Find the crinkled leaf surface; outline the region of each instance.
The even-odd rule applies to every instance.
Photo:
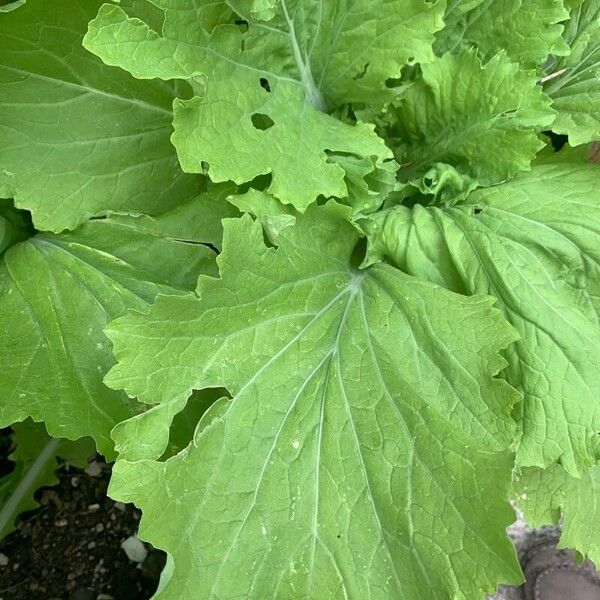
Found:
[[[52,485],[58,481],[54,471],[58,468],[57,458],[58,456],[70,465],[84,467],[87,463],[87,459],[96,452],[92,441],[88,438],[81,439],[76,442],[51,437],[47,434],[43,425],[29,421],[12,425],[14,439],[16,447],[10,458],[14,465],[14,470],[0,479],[0,539],[12,531],[18,515],[37,506],[34,495],[40,487]]]
[[[88,435],[94,438],[100,452],[110,457],[113,453],[110,431],[115,424],[137,412],[136,403],[103,385],[102,378],[114,361],[103,329],[108,322],[129,309],[143,310],[158,292],[174,294],[193,289],[199,272],[214,272],[214,253],[204,246],[179,242],[173,238],[145,232],[138,218],[114,216],[106,219],[94,220],[67,234],[39,234],[9,248],[0,264],[0,357],[4,373],[0,381],[0,425],[5,426],[28,417],[44,421],[51,436],[74,439]]]
[[[559,112],[552,128],[557,133],[568,134],[571,145],[577,145],[600,139],[600,0],[585,0],[572,9],[570,20],[566,26],[564,36],[571,49],[570,56],[553,60],[547,70],[548,76],[558,75],[547,80],[544,86],[545,91],[553,98],[553,107]]]
[[[483,55],[488,58],[502,50],[506,51],[510,58],[526,67],[534,68],[542,63],[550,54],[563,56],[569,54],[569,48],[561,36],[564,21],[569,17],[562,0],[452,0],[448,3],[445,19],[447,26],[437,34],[436,51],[440,54],[449,51],[455,52],[475,45]]]
[[[212,181],[232,180],[239,184],[262,174],[272,173],[271,195],[303,211],[318,195],[346,197],[343,166],[328,159],[325,151],[340,152],[366,158],[373,156],[380,160],[391,155],[369,124],[348,125],[324,113],[350,101],[382,104],[393,93],[385,85],[386,78],[398,76],[405,62],[432,60],[433,33],[442,27],[443,3],[420,0],[396,0],[391,2],[364,0],[337,0],[330,2],[281,0],[274,8],[274,17],[266,23],[244,13],[240,2],[234,4],[248,22],[246,27],[223,22],[210,31],[199,24],[216,23],[207,17],[210,6],[197,0],[184,5],[171,0],[155,2],[165,9],[165,23],[160,34],[141,21],[129,18],[120,7],[105,5],[90,26],[84,44],[109,64],[122,66],[138,77],[193,78],[199,96],[176,104],[173,137],[184,170],[199,173],[207,162]]]
[[[472,193],[464,204],[451,208],[400,207],[377,215],[365,227],[371,236],[370,260],[387,257],[407,272],[465,294],[486,293],[496,296],[508,320],[519,332],[521,339],[505,354],[510,364],[505,374],[508,381],[525,395],[516,416],[522,428],[518,444],[517,463],[526,466],[541,466],[560,461],[571,474],[578,475],[596,460],[597,433],[600,429],[600,329],[599,325],[600,301],[600,166],[586,163],[581,153],[564,151],[536,164],[531,171],[507,183]]]
[[[74,227],[90,216],[116,211],[162,212],[199,191],[197,178],[183,173],[178,165],[176,153],[169,140],[172,130],[172,103],[177,86],[171,82],[141,82],[117,69],[108,67],[81,46],[87,24],[95,15],[101,2],[97,0],[29,0],[24,6],[0,17],[0,168],[13,176],[17,206],[31,210],[37,229],[57,231]]]
[[[549,100],[542,92],[532,74],[522,71],[502,53],[494,57],[482,67],[476,53],[465,51],[456,56],[448,54],[431,63],[422,66],[423,77],[412,85],[395,103],[388,115],[390,125],[387,132],[396,150],[396,158],[403,168],[398,172],[403,181],[419,178],[436,163],[449,163],[459,172],[477,181],[481,185],[491,185],[514,175],[517,171],[527,169],[536,153],[544,145],[535,132],[551,124],[554,117]]]
[[[559,546],[565,548],[573,548],[596,564],[600,564],[600,466],[594,466],[579,478],[571,477],[560,465],[554,465],[546,469],[523,469],[514,483],[517,503],[523,512],[528,523],[535,527],[551,524],[557,524],[562,515],[562,532]]]
[[[119,360],[106,379],[146,402],[162,403],[188,396],[193,388],[226,386],[234,398],[216,402],[201,421],[192,445],[168,461],[117,461],[111,495],[140,505],[144,512],[141,534],[173,556],[174,573],[160,594],[160,598],[455,598],[479,597],[502,581],[519,581],[519,571],[503,528],[514,518],[502,492],[513,461],[505,449],[512,439],[512,424],[508,414],[517,394],[503,382],[492,377],[505,363],[497,352],[515,337],[488,297],[461,297],[382,264],[360,271],[350,265],[359,234],[347,220],[348,209],[330,204],[325,207],[312,207],[278,235],[278,249],[265,247],[262,228],[248,216],[226,222],[223,253],[218,258],[222,279],[201,278],[197,297],[159,297],[147,315],[130,314],[110,324],[108,331]]]

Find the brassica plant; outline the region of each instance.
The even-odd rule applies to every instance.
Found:
[[[481,599],[502,583],[520,583],[520,568],[505,529],[515,519],[515,502],[534,525],[564,520],[563,543],[600,562],[600,446],[600,167],[591,158],[591,144],[600,138],[600,0],[120,0],[29,0],[0,6],[0,198],[0,359],[0,425],[39,421],[56,442],[30,425],[14,429],[22,442],[20,470],[3,489],[0,531],[8,530],[29,492],[18,473],[31,485],[47,472],[62,445],[77,456],[69,441],[89,436],[114,465],[109,495],[143,509],[140,535],[170,556],[156,597],[167,599],[379,599]]]

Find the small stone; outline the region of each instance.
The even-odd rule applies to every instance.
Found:
[[[148,551],[143,543],[134,534],[121,543],[121,547],[131,561],[139,563],[143,562],[148,555]]]
[[[90,504],[88,507],[88,511],[93,512],[98,511],[100,508],[100,504],[96,503],[94,504]]]
[[[87,544],[87,549],[90,550],[96,547],[96,543],[93,541],[92,541]]]
[[[104,529],[104,525],[102,523],[98,523],[95,527],[96,532],[101,533]]]
[[[114,597],[110,595],[106,594],[99,594],[96,600],[114,600]]]
[[[9,561],[8,557],[5,554],[1,553],[0,554],[0,567],[4,567],[8,565]]]
[[[101,472],[101,468],[99,464],[95,461],[93,461],[86,467],[85,472],[86,474],[92,477],[97,477]]]
[[[68,523],[68,521],[64,518],[62,518],[55,521],[54,524],[57,527],[65,527]]]
[[[126,508],[125,504],[117,501],[116,503],[115,501],[113,507],[121,512],[124,512]]]
[[[72,487],[77,488],[79,484],[79,477],[77,476],[72,476],[70,481]]]

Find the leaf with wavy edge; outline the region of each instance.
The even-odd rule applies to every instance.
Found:
[[[569,473],[577,476],[597,460],[597,433],[600,429],[600,371],[600,201],[598,197],[600,166],[586,162],[584,152],[565,151],[537,162],[529,173],[522,174],[512,181],[472,193],[464,203],[451,208],[400,207],[377,215],[363,225],[370,236],[370,262],[387,258],[407,272],[464,294],[485,293],[496,296],[506,316],[522,337],[506,354],[509,364],[504,377],[525,395],[515,415],[521,429],[517,452],[517,463],[522,466],[544,466],[559,461]]]
[[[332,2],[279,1],[274,17],[266,23],[242,12],[248,26],[221,23],[207,32],[201,27],[209,7],[197,1],[188,3],[184,9],[173,0],[161,0],[155,3],[165,9],[165,22],[160,34],[138,19],[131,19],[120,7],[105,5],[91,24],[83,44],[109,64],[123,67],[137,77],[187,78],[195,82],[197,97],[176,102],[173,140],[185,171],[203,172],[207,162],[210,178],[217,182],[232,180],[239,184],[270,172],[273,179],[268,191],[279,200],[302,211],[320,195],[342,197],[348,194],[341,164],[329,160],[325,151],[350,154],[364,159],[374,157],[378,163],[392,155],[370,124],[361,123],[351,126],[323,112],[353,101],[381,104],[393,94],[385,84],[387,77],[397,77],[407,62],[432,60],[433,33],[442,26],[442,2],[429,3],[424,0],[395,0],[391,2],[364,0],[336,0]]]
[[[190,447],[167,462],[118,460],[113,475],[111,495],[138,504],[145,511],[140,534],[172,555],[174,572],[158,597],[167,598],[197,597],[234,598],[314,597],[357,598],[395,597],[426,598],[470,597],[492,591],[499,581],[519,581],[519,569],[503,528],[514,518],[501,493],[511,470],[512,458],[505,450],[511,443],[514,427],[508,415],[517,393],[492,375],[505,365],[498,353],[515,335],[486,297],[465,298],[407,276],[384,264],[360,271],[351,265],[359,234],[347,220],[349,211],[333,204],[311,208],[278,234],[278,249],[265,247],[262,228],[248,216],[226,222],[223,252],[218,258],[221,279],[201,278],[197,297],[160,297],[147,315],[129,314],[107,328],[119,361],[105,381],[157,406],[187,397],[193,389],[226,386],[234,397],[215,403],[203,418]],[[490,499],[482,512],[481,497]],[[168,523],[159,517],[168,511]]]

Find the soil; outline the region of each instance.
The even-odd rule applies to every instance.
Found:
[[[111,468],[98,457],[85,471],[62,465],[57,473],[60,480],[59,485],[38,490],[36,496],[41,508],[22,514],[16,530],[0,541],[0,600],[143,600],[151,597],[156,589],[165,558],[165,554],[146,545],[148,555],[142,564],[130,560],[121,546],[122,542],[137,532],[141,513],[132,506],[115,502],[105,496]],[[7,449],[0,434],[0,471],[7,466],[2,450]]]

